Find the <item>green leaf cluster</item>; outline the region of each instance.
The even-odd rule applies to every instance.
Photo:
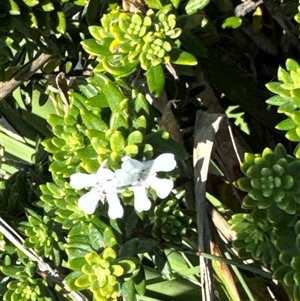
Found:
[[[279,82],[270,82],[265,85],[269,90],[277,95],[270,98],[265,102],[271,105],[278,106],[278,113],[284,114],[289,117],[277,124],[276,128],[280,130],[287,131],[286,138],[291,141],[300,142],[300,69],[299,65],[296,61],[291,59],[287,59],[286,64],[286,69],[279,67],[277,75]],[[298,144],[295,150],[295,156],[300,159],[300,144]]]
[[[24,245],[27,248],[33,248],[39,256],[44,256],[42,257],[48,258],[52,261],[57,265],[61,264],[60,252],[62,248],[62,237],[57,236],[60,231],[59,226],[54,224],[52,219],[47,216],[42,217],[32,210],[27,209],[26,212],[28,220],[27,222],[22,222],[20,229],[24,232],[27,237],[25,240]]]
[[[76,278],[73,285],[80,290],[87,288],[93,292],[94,300],[101,301],[115,301],[120,294],[121,283],[121,279],[128,278],[136,269],[136,265],[134,261],[127,259],[118,260],[117,255],[114,249],[110,247],[106,247],[100,255],[94,252],[87,253],[83,258],[76,258],[68,262],[68,266],[72,269],[80,273],[76,273]]]
[[[31,263],[28,263],[23,266],[17,265],[12,265],[8,261],[5,265],[1,266],[1,272],[5,275],[14,279],[7,283],[7,290],[4,295],[3,298],[4,301],[15,301],[19,300],[22,301],[29,300],[44,301],[48,301],[53,300],[54,295],[50,288],[45,280],[37,276],[36,271],[35,264]]]
[[[172,5],[167,5],[155,13],[152,9],[147,11],[146,16],[139,12],[134,13],[124,12],[118,8],[103,16],[101,20],[102,26],[90,26],[89,29],[93,39],[89,39],[82,42],[83,48],[89,53],[97,57],[98,64],[95,69],[96,72],[107,72],[116,77],[127,76],[137,70],[138,66],[147,71],[146,74],[150,91],[156,96],[160,95],[164,86],[164,74],[162,66],[167,64],[192,65],[196,65],[197,61],[194,56],[180,49],[181,43],[178,38],[181,33],[181,29],[176,27],[176,16],[171,11]]]
[[[53,129],[55,136],[44,141],[43,144],[48,152],[53,154],[53,161],[50,166],[50,171],[63,177],[68,177],[72,174],[81,170],[90,173],[95,173],[104,160],[108,160],[107,165],[115,170],[120,164],[121,158],[127,155],[133,157],[139,155],[148,157],[152,155],[152,147],[144,142],[144,136],[147,132],[150,125],[148,121],[150,112],[147,101],[143,95],[139,93],[135,93],[132,99],[126,98],[120,89],[111,81],[103,75],[97,74],[92,80],[90,86],[83,88],[88,98],[76,92],[70,92],[71,102],[68,112],[65,116],[49,115],[48,120]],[[92,87],[93,91],[92,95],[88,89]]]
[[[137,66],[140,64],[143,70],[147,70],[152,66],[156,66],[161,64],[174,63],[193,65],[197,63],[194,57],[190,55],[190,61],[181,62],[180,57],[184,55],[183,51],[179,50],[180,42],[178,38],[181,33],[181,29],[176,27],[176,15],[170,14],[171,6],[166,6],[155,13],[153,10],[148,10],[145,16],[138,12],[133,14],[116,9],[105,15],[101,18],[102,27],[98,26],[92,26],[88,28],[94,39],[84,40],[82,44],[85,50],[89,53],[97,56],[99,63],[95,70],[97,72],[108,72],[115,76],[125,76],[130,74],[135,71]]]
[[[245,176],[236,181],[236,187],[248,193],[243,200],[242,206],[246,209],[250,209],[252,213],[240,214],[235,214],[230,221],[233,229],[237,232],[237,236],[233,243],[238,250],[241,258],[251,258],[262,261],[263,264],[271,268],[274,278],[282,282],[285,286],[294,300],[300,300],[299,280],[300,270],[300,265],[299,224],[298,219],[300,211],[299,207],[300,199],[300,177],[299,173],[300,167],[300,161],[287,155],[284,145],[278,144],[274,150],[267,148],[260,154],[255,154],[246,153],[244,161],[240,167]]]
[[[243,201],[243,207],[251,209],[255,208],[273,210],[274,205],[288,214],[295,214],[300,209],[298,209],[300,201],[300,178],[299,173],[300,165],[300,161],[287,155],[284,145],[278,144],[273,152],[271,149],[267,148],[260,154],[255,155],[248,153],[245,156],[245,161],[241,164],[241,169],[246,176],[236,181],[236,186],[240,189],[247,192],[248,194]]]
[[[177,199],[171,199],[155,207],[154,216],[154,225],[153,230],[154,236],[160,239],[166,243],[176,244],[181,245],[183,237],[188,235],[192,228],[192,218],[180,208],[179,204]]]

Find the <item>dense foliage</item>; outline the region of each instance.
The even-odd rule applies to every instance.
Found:
[[[4,300],[73,300],[77,301],[190,300],[300,300],[300,245],[299,241],[300,169],[300,93],[299,4],[293,1],[265,1],[173,0],[118,1],[100,0],[3,0],[0,4],[0,112],[1,116],[0,265],[0,297]]]

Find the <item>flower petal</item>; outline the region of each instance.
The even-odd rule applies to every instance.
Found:
[[[117,194],[115,193],[107,193],[106,196],[109,207],[108,214],[111,219],[121,218],[123,216],[124,210],[120,202],[120,200]]]
[[[123,163],[122,165],[122,169],[119,169],[115,171],[115,174],[118,181],[118,186],[126,186],[137,182],[139,173],[137,170],[133,169],[129,170],[125,169],[124,171],[123,167]]]
[[[91,214],[94,213],[98,205],[99,199],[100,201],[101,196],[96,190],[92,189],[92,190],[81,196],[78,201],[78,208],[87,214]]]
[[[121,165],[122,170],[129,171],[136,170],[140,170],[141,167],[143,163],[138,161],[138,160],[133,159],[127,156],[126,156],[121,160],[123,161],[122,166]]]
[[[134,195],[134,206],[137,212],[148,211],[151,207],[151,202],[146,193],[146,188],[142,186],[134,186],[136,187],[132,187],[132,188]]]
[[[98,182],[101,182],[102,183],[109,180],[112,180],[115,176],[114,172],[109,169],[100,167],[98,170],[96,175],[97,175]]]
[[[96,185],[97,181],[97,175],[95,174],[91,174],[77,173],[70,176],[70,186],[75,189],[79,189],[77,190],[87,187],[92,187]]]
[[[155,159],[151,167],[151,173],[162,171],[166,171],[165,172],[173,170],[176,166],[176,162],[173,154],[169,153],[165,153],[167,154],[162,154]]]
[[[154,176],[150,177],[147,182],[149,186],[151,186],[156,192],[158,197],[163,199],[167,197],[173,188],[173,181],[169,179],[161,179]]]

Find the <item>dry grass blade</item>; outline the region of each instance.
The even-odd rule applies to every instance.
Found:
[[[193,154],[194,166],[195,198],[197,215],[198,237],[198,249],[199,253],[204,252],[210,253],[210,235],[208,217],[208,208],[206,200],[206,185],[208,169],[215,136],[219,128],[220,123],[224,115],[220,114],[209,114],[199,110],[196,115],[195,135],[194,142],[194,149]],[[202,292],[202,301],[211,301],[215,299],[214,290],[214,282],[211,261],[200,256],[200,261]]]

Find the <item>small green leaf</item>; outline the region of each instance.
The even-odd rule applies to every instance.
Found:
[[[9,0],[10,10],[9,8],[9,13],[12,15],[20,15],[21,12],[19,7],[13,0]]]
[[[91,82],[100,87],[101,90],[104,94],[105,95],[110,108],[113,111],[120,102],[125,98],[123,94],[118,87],[114,84],[107,78],[104,75],[100,74],[95,74],[93,78],[92,77]]]
[[[103,58],[101,62],[104,69],[111,74],[117,77],[127,76],[134,72],[135,71],[138,64],[138,60],[132,61],[134,62],[129,62],[128,58],[127,56],[121,57],[122,56],[117,56],[115,60],[114,57],[109,57],[107,56]]]
[[[298,142],[300,142],[300,137],[297,133],[297,132],[296,128],[289,130],[286,134],[285,136],[287,136],[285,137],[291,141]]]
[[[241,18],[236,16],[234,16],[226,18],[222,24],[222,28],[224,29],[229,27],[230,28],[236,29],[236,28],[240,27],[242,23],[242,19]]]
[[[94,39],[99,40],[103,40],[105,38],[103,34],[104,29],[100,26],[93,25],[88,27],[90,33]],[[109,48],[109,44],[108,47],[106,48]],[[113,42],[113,39],[112,40]]]
[[[296,158],[299,159],[300,159],[300,144],[298,144],[295,149],[294,152]]]
[[[211,0],[189,0],[185,8],[186,11],[188,15],[191,15],[198,12],[198,11],[202,9],[206,6],[207,6],[210,1]]]
[[[102,120],[100,115],[98,116],[88,110],[84,107],[80,110],[83,122],[87,128],[87,129],[92,130],[104,131],[108,128],[107,127],[106,123]]]
[[[125,145],[125,140],[121,132],[120,131],[116,131],[111,135],[110,140],[110,144],[112,151],[116,152],[120,152],[124,149]]]
[[[110,43],[114,40],[113,39],[107,38],[100,41],[94,39],[90,39],[82,41],[81,43],[84,50],[90,54],[98,56],[103,55],[111,55],[109,48]]]
[[[78,288],[75,284],[76,279],[77,279],[82,275],[83,275],[82,271],[78,270],[79,271],[75,271],[67,275],[64,279],[64,280],[67,284],[69,289],[72,290],[78,290]]]
[[[172,50],[170,54],[171,58],[171,62],[174,64],[181,65],[185,65],[192,66],[197,65],[198,62],[195,56],[194,56],[188,52],[176,49],[174,50]]]
[[[292,71],[292,70],[296,71],[299,67],[299,64],[294,60],[289,58],[289,59],[286,60],[286,67],[288,71]]]
[[[86,261],[84,257],[78,257],[73,259],[72,259],[68,261],[67,265],[70,269],[75,270],[81,270],[82,266],[86,263]]]
[[[97,157],[97,154],[95,150],[92,146],[93,145],[89,145],[87,146],[82,148],[75,151],[75,155],[81,159],[83,161],[87,161],[89,160]]]
[[[82,288],[86,288],[90,286],[90,283],[89,276],[85,274],[83,274],[79,276],[75,281],[76,282],[74,282],[77,287]]]
[[[292,129],[295,128],[295,123],[291,118],[287,118],[289,119],[286,119],[282,121],[278,124],[277,124],[275,128],[279,130],[285,130],[287,131]]]
[[[280,85],[283,89],[288,90],[292,90],[296,88],[298,88],[292,83],[283,83]]]
[[[285,102],[290,101],[291,101],[291,99],[286,97],[283,97],[276,95],[266,100],[266,103],[272,105],[276,106],[280,106],[284,104]]]
[[[146,283],[144,269],[141,267],[138,273],[134,278],[135,286],[135,288],[138,294],[142,296],[145,294],[146,290]]]
[[[57,125],[62,125],[63,127],[64,123],[64,119],[61,117],[55,114],[50,114],[47,116],[47,120],[49,124],[53,127]]]
[[[298,88],[299,89],[295,89],[290,92],[292,98],[295,104],[300,108],[300,89]]]
[[[157,66],[152,66],[148,69],[146,73],[147,81],[148,86],[151,93],[152,94],[156,97],[160,96],[163,90],[164,90],[165,82],[165,76],[162,65],[155,65]]]
[[[135,289],[134,282],[133,278],[131,278],[124,282],[121,289],[122,291],[122,295],[126,301],[134,301],[135,299]]]
[[[160,0],[145,0],[145,4],[150,8],[157,9],[159,9],[163,7],[163,5]]]
[[[128,121],[124,116],[122,113],[116,112],[112,115],[112,116],[110,120],[110,127],[113,131],[114,130],[128,129],[129,126]]]
[[[112,247],[117,244],[117,241],[115,236],[111,228],[110,227],[106,227],[103,233],[103,242],[106,248],[107,247]]]
[[[280,86],[283,85],[279,82],[270,82],[266,84],[267,89],[270,91],[283,97],[290,97],[290,91],[288,91]]]
[[[135,131],[131,132],[127,138],[127,144],[139,144],[143,142],[143,134],[139,131]]]
[[[291,114],[291,118],[294,122],[295,123],[298,125],[300,125],[300,111],[295,111]]]
[[[65,34],[67,25],[66,24],[66,18],[65,14],[63,10],[59,10],[57,11],[56,12],[58,21],[57,22],[56,30],[60,33],[63,34]]]
[[[38,4],[39,4],[39,0],[23,0],[23,1],[27,6],[32,7]]]
[[[295,110],[296,108],[297,110],[297,106],[291,98],[288,100],[277,109],[278,113],[283,113],[289,115],[287,114]]]
[[[138,154],[139,150],[138,146],[134,144],[131,144],[127,145],[124,149],[126,155],[130,157],[134,157]]]
[[[147,123],[146,119],[144,115],[139,116],[137,119],[136,118],[133,122],[132,126],[133,128],[138,130],[142,132],[144,135],[145,133],[145,131],[147,127]]]
[[[286,83],[293,83],[293,81],[290,74],[285,70],[281,67],[279,66],[277,74],[278,79],[283,82]]]

